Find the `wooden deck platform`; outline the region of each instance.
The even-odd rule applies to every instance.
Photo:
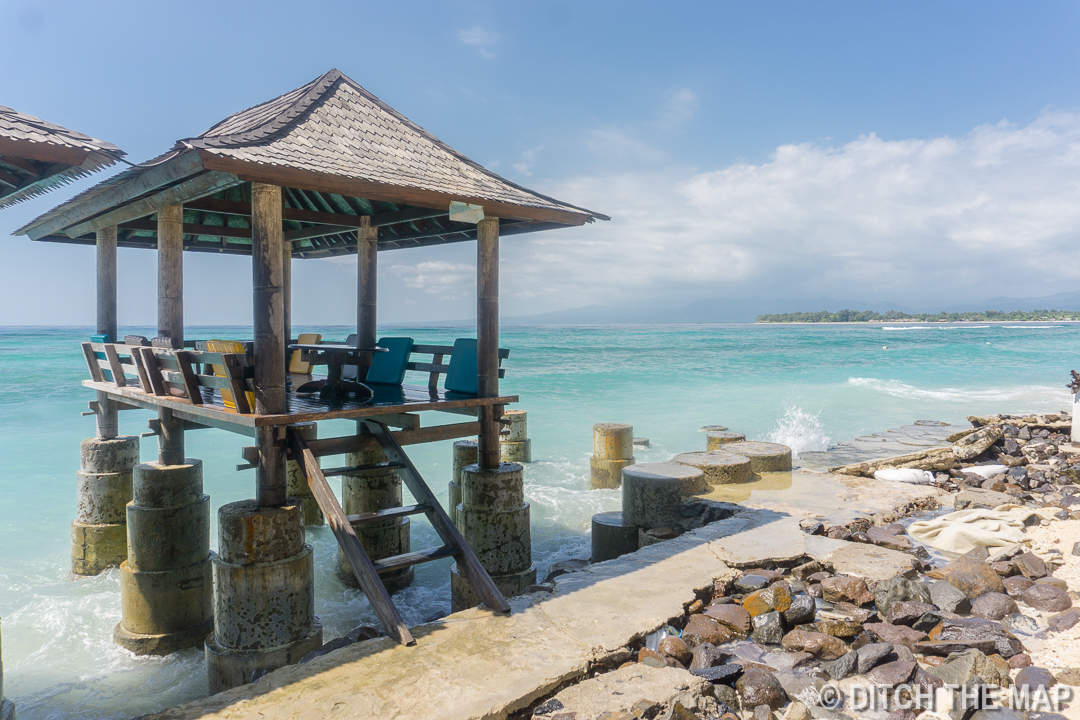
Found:
[[[241,414],[223,404],[219,392],[210,388],[202,388],[203,404],[194,404],[186,398],[149,394],[134,386],[120,387],[112,383],[83,380],[85,387],[104,393],[123,407],[149,409],[168,408],[179,418],[198,425],[217,428],[254,437],[256,427],[283,426],[303,422],[339,419],[379,418],[392,421],[387,424],[413,430],[419,430],[418,422],[402,422],[402,417],[417,412],[431,410],[476,417],[481,407],[518,402],[518,396],[478,397],[431,389],[427,385],[371,386],[374,394],[371,400],[361,403],[351,400],[328,402],[315,395],[299,395],[290,390],[286,397],[286,412],[279,414]],[[293,376],[293,388],[313,377],[306,376]]]

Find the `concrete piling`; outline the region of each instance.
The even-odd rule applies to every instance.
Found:
[[[294,460],[288,460],[286,468],[287,478],[287,490],[289,497],[296,497],[302,505],[304,513],[304,526],[321,526],[325,524],[325,518],[315,499],[305,476],[298,463]],[[318,439],[318,427],[316,422],[295,423],[291,427],[299,431],[304,440],[308,441]],[[318,457],[315,462],[319,462]]]
[[[139,438],[134,436],[106,438],[87,438],[81,442],[81,468],[77,474],[77,486],[76,517],[71,526],[72,544],[72,576],[76,578],[101,574],[106,568],[119,566],[127,556],[126,508],[132,497],[133,468],[139,461]]]
[[[613,511],[595,514],[592,518],[591,550],[591,562],[598,563],[638,550],[638,526],[625,522],[622,511]]]
[[[189,459],[181,465],[138,464],[133,471],[133,500],[127,507],[127,559],[120,565],[122,617],[114,632],[114,641],[138,655],[165,655],[184,648],[201,646],[213,627],[213,589],[210,564],[209,535],[210,509],[209,496],[203,493],[202,461]]]
[[[3,676],[2,649],[0,649],[0,720],[16,720],[16,713],[14,704],[4,697]],[[0,640],[0,648],[2,648],[2,640]]]
[[[706,450],[709,451],[724,449],[723,446],[730,443],[745,441],[746,437],[743,433],[719,431],[707,433],[706,440]]]
[[[682,520],[681,505],[684,497],[705,492],[709,489],[704,472],[696,467],[675,463],[649,463],[626,468],[623,472],[622,492],[623,498],[623,518],[625,522],[644,529],[678,526]]]
[[[723,485],[736,483],[749,482],[752,478],[751,462],[749,458],[734,453],[722,451],[709,451],[705,452],[686,453],[675,456],[671,462],[693,466],[701,470],[705,475],[705,481],[710,485]]]
[[[457,509],[461,502],[461,472],[467,466],[478,462],[478,444],[476,440],[458,440],[453,443],[452,468],[452,478],[448,485],[448,514],[456,527],[461,528],[457,513]]]
[[[750,458],[751,468],[754,473],[773,472],[784,472],[792,470],[792,450],[786,446],[775,443],[748,441],[731,443],[724,446],[725,451]]]
[[[504,596],[509,597],[522,594],[526,588],[536,582],[536,566],[532,563],[531,544],[530,505],[524,499],[523,467],[516,463],[501,463],[498,468],[485,469],[474,463],[463,469],[461,479],[461,504],[457,507],[461,533]],[[474,606],[480,602],[474,588],[456,564],[451,570],[451,596],[453,613]]]
[[[215,588],[213,634],[204,642],[210,694],[250,682],[254,673],[278,668],[293,663],[322,644],[322,626],[314,611],[314,575],[312,547],[305,542],[303,506],[300,502],[290,498],[290,504],[277,507],[260,507],[254,499],[223,505],[218,512],[219,554],[212,559]]]
[[[384,469],[342,476],[342,504],[345,515],[355,515],[402,506],[402,479],[396,470]],[[409,516],[377,522],[356,523],[354,529],[363,547],[372,560],[378,560],[410,552],[411,544],[410,535],[411,525]],[[389,593],[395,592],[411,584],[415,569],[408,567],[379,573]],[[353,453],[347,455],[347,465],[352,466],[371,465],[387,462],[387,457],[380,448]],[[359,584],[343,552],[339,546],[337,569],[338,575],[346,585],[359,589]]]
[[[504,418],[510,420],[509,432],[505,435],[500,435],[501,462],[509,463],[531,463],[531,441],[527,436],[527,411],[521,410],[505,410]]]
[[[600,423],[594,425],[593,432],[594,454],[590,459],[591,479],[593,489],[620,487],[623,469],[635,463],[633,452],[633,425],[613,423]]]

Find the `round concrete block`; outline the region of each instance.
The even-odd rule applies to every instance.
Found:
[[[752,480],[751,462],[749,458],[729,452],[718,451],[679,454],[673,458],[672,462],[693,466],[703,471],[705,483],[709,486],[745,482]],[[706,487],[698,492],[706,492],[710,488]]]
[[[459,570],[456,564],[451,567],[451,606],[452,612],[458,612],[480,604],[480,600],[472,585]],[[536,584],[537,567],[533,565],[521,572],[500,576],[492,575],[492,580],[506,598],[523,594],[529,586]]]
[[[457,515],[457,508],[461,501],[460,483],[462,470],[467,466],[478,462],[478,444],[476,440],[458,440],[453,443],[452,468],[452,473],[448,488],[448,513],[455,526],[459,526]]]
[[[253,675],[257,672],[268,671],[296,663],[305,655],[319,648],[323,643],[321,622],[316,617],[313,627],[303,638],[286,646],[264,650],[255,650],[249,651],[224,648],[217,644],[212,634],[205,642],[205,655],[210,695],[251,682]]]
[[[623,473],[623,515],[626,522],[646,529],[677,524],[682,520],[680,508],[683,497],[701,492],[706,483],[704,473],[696,467],[675,463],[652,463],[627,467]]]
[[[723,449],[723,446],[730,443],[745,441],[746,436],[742,433],[717,431],[719,432],[711,432],[707,433],[706,450],[710,451],[714,450]]]
[[[466,509],[463,505],[459,510],[459,517],[462,524],[461,533],[489,574],[500,575],[519,572],[526,569],[532,564],[531,547],[530,506],[526,503],[523,507],[509,511],[483,511]]]
[[[591,561],[597,563],[616,558],[622,555],[636,551],[638,547],[638,528],[634,525],[627,523],[623,518],[623,513],[619,511],[614,511],[595,514],[592,519],[591,546],[592,544]]]
[[[505,463],[531,463],[531,440],[527,439],[519,442],[511,441],[501,441],[500,445],[501,461]]]
[[[218,556],[213,559],[213,574],[215,586],[214,611],[214,643],[220,648],[243,650],[268,650],[300,641],[310,633],[315,621],[313,571],[313,549],[305,545],[300,554],[275,562],[263,562],[242,565],[228,563]]]
[[[96,576],[109,567],[118,567],[127,557],[127,542],[126,525],[122,523],[100,524],[86,524],[75,521],[71,525],[72,547],[72,574],[77,577]]]
[[[148,508],[132,504],[127,507],[127,566],[134,572],[170,570],[194,565],[207,559],[210,553],[210,497],[204,494],[199,502],[193,504],[161,508]]]
[[[305,551],[305,534],[303,520],[303,508],[299,503],[276,507],[260,507],[255,499],[250,499],[227,504],[221,507],[218,512],[219,554],[221,561],[228,564],[242,565],[254,563],[271,562],[299,555]]]
[[[76,518],[78,522],[89,524],[122,523],[126,521],[126,506],[132,499],[133,472],[129,470],[119,472],[95,473],[81,471],[77,472]]]
[[[510,421],[509,432],[505,439],[511,442],[523,442],[527,440],[527,411],[523,410],[506,410],[503,414],[504,418]]]
[[[599,460],[626,460],[633,457],[633,425],[613,423],[600,423],[593,426],[594,457]]]
[[[402,506],[402,481],[400,476],[394,469],[354,475],[342,475],[342,488],[343,508],[347,515],[359,514]]]
[[[591,485],[593,489],[614,489],[621,487],[623,470],[636,462],[633,457],[625,460],[604,460],[590,457],[590,466]]]
[[[195,503],[200,501],[203,496],[203,483],[202,460],[190,459],[184,464],[164,466],[157,463],[143,463],[135,466],[133,477],[133,500],[136,505],[147,507],[168,507]]]
[[[81,468],[84,472],[93,473],[108,473],[130,471],[139,461],[140,452],[138,436],[119,436],[111,439],[91,438],[84,439],[81,443]]]
[[[699,432],[720,432],[727,431],[729,427],[721,425],[705,425],[699,428]]]
[[[747,441],[727,444],[723,450],[750,458],[752,471],[756,473],[771,472],[783,472],[792,470],[792,450],[786,446],[774,443]]]
[[[462,472],[461,505],[465,510],[510,511],[520,509],[524,503],[524,490],[523,467],[516,463],[500,463],[498,468],[485,469],[476,464],[465,467]]]
[[[650,447],[650,439],[647,437],[633,437],[633,447]]]
[[[161,654],[154,650],[143,653],[137,648],[146,646],[172,648],[165,652],[172,652],[181,647],[193,647],[201,645],[205,635],[197,637],[203,627],[212,625],[213,608],[211,564],[209,558],[203,562],[185,568],[155,572],[134,572],[125,561],[120,567],[122,620],[115,636],[118,643],[139,654]],[[126,644],[120,632],[120,628],[133,639],[134,646]],[[158,638],[152,642],[147,636]],[[190,642],[175,647],[176,643]],[[175,638],[162,638],[173,634]]]

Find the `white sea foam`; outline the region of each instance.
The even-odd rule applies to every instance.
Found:
[[[1060,328],[1065,326],[1059,325],[1015,325],[1013,326],[1001,326],[1007,329],[1043,329]]]
[[[801,452],[824,451],[828,449],[830,438],[826,435],[818,414],[812,413],[795,406],[788,406],[784,415],[778,422],[776,426],[768,435],[768,441],[785,445],[791,448],[794,458],[798,458]]]
[[[984,329],[990,327],[989,325],[975,325],[959,324],[956,325],[920,326],[882,326],[881,330],[894,331],[927,330],[957,330]]]
[[[848,381],[850,385],[862,387],[889,395],[896,398],[956,402],[991,401],[1002,403],[1017,402],[1044,405],[1058,405],[1069,400],[1068,393],[1055,387],[1035,385],[1000,388],[949,388],[927,389],[918,387],[898,381],[863,377],[849,377]]]

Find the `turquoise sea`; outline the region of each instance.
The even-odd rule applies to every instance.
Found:
[[[1080,369],[1080,324],[897,325],[528,327],[502,329],[501,346],[512,348],[502,389],[521,396],[521,408],[527,410],[535,462],[526,468],[527,493],[532,509],[534,555],[542,576],[553,561],[588,556],[590,516],[620,506],[619,491],[589,489],[588,468],[593,422],[629,422],[652,446],[637,451],[638,462],[666,460],[675,453],[704,449],[703,424],[723,424],[752,438],[784,442],[797,451],[824,450],[830,443],[923,419],[963,422],[966,414],[1067,410],[1069,370]],[[120,618],[119,581],[115,571],[92,579],[69,582],[70,536],[80,439],[94,434],[94,418],[80,416],[92,394],[79,385],[87,373],[77,344],[90,333],[86,328],[0,328],[0,584],[5,694],[16,702],[20,718],[129,718],[206,694],[201,652],[192,650],[163,658],[137,658],[111,643],[112,630]],[[205,461],[205,486],[214,507],[253,495],[254,473],[235,471],[246,438],[214,429],[188,433],[188,455]],[[333,573],[337,548],[328,528],[308,532],[316,551],[317,608],[329,639],[374,619],[362,594],[345,588]],[[419,567],[415,584],[395,597],[410,623],[449,609],[449,560]],[[448,442],[409,449],[418,467],[445,500],[451,450]],[[393,328],[424,342],[444,342],[474,332],[464,328]],[[128,435],[145,431],[149,412],[121,412],[121,431]],[[246,338],[251,329],[192,327],[187,336]],[[413,548],[433,545],[434,533],[420,520],[413,524]],[[294,331],[321,331],[326,339],[343,339],[348,329],[295,327]],[[143,460],[156,458],[154,440],[143,440]],[[154,333],[146,328],[124,328],[122,332]]]

